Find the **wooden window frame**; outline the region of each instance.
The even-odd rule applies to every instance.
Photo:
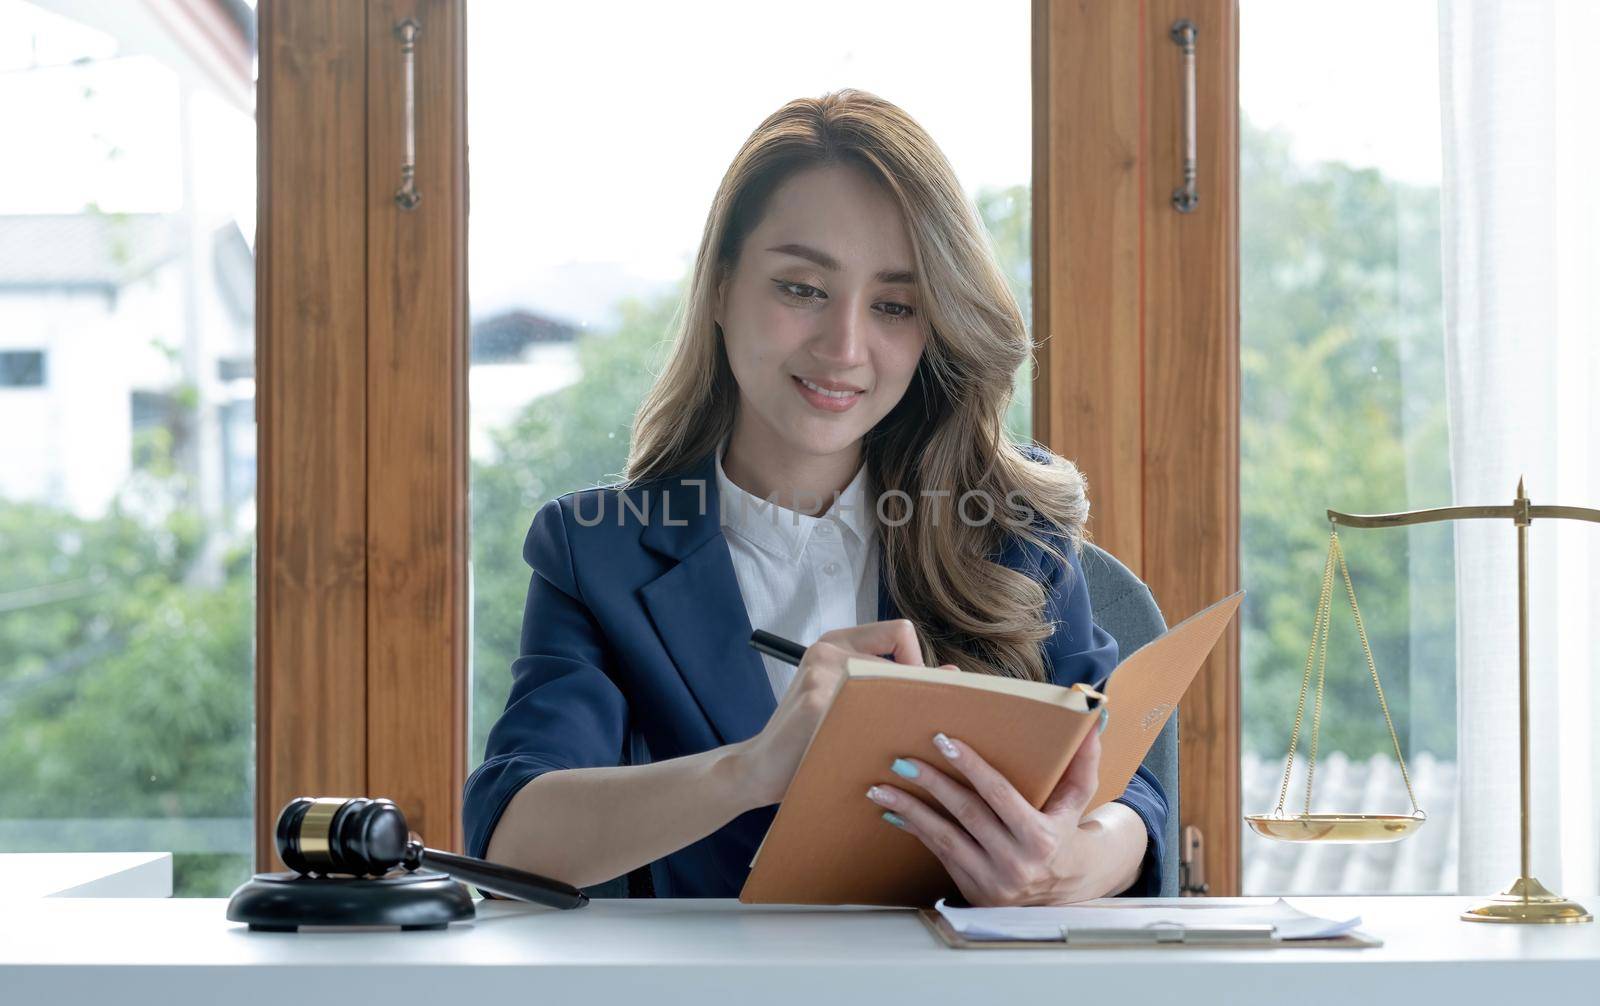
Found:
[[[1038,370],[1034,391],[1035,436],[1082,467],[1090,486],[1092,536],[1149,584],[1170,624],[1239,588],[1238,0],[1140,0],[1124,3],[1034,0],[1034,296]],[[1204,836],[1201,872],[1213,896],[1240,892],[1239,639],[1236,619],[1180,704],[1180,819]],[[1184,17],[1198,26],[1197,78],[1199,207],[1181,215],[1170,200],[1181,178],[1183,78],[1170,26]]]
[[[365,4],[259,3],[257,307],[259,478],[256,863],[277,869],[272,830],[282,804],[298,795],[365,795],[394,797],[429,844],[460,849],[467,724],[467,367],[465,0],[369,0]],[[1128,3],[1033,0],[1034,138],[1034,306],[1039,368],[1033,392],[1035,437],[1081,465],[1090,480],[1093,536],[1149,583],[1170,621],[1238,587],[1238,0],[1137,0]],[[1205,834],[1204,872],[1213,894],[1237,893],[1239,880],[1238,629],[1220,644],[1181,708],[1182,818]],[[1169,204],[1179,170],[1181,76],[1167,26],[1182,16],[1199,25],[1200,208],[1181,216]],[[402,65],[394,26],[409,16],[422,26],[416,49],[417,176],[422,200],[412,211],[395,206],[403,141]]]
[[[257,404],[260,469],[258,494],[256,863],[259,869],[279,868],[272,836],[277,813],[295,796],[383,796],[397,800],[412,827],[437,847],[460,848],[467,720],[467,555],[465,4],[460,0],[370,0],[365,4],[263,1],[258,8]],[[415,49],[418,205],[406,211],[395,204],[404,147],[403,67],[395,26],[410,17],[423,26]]]

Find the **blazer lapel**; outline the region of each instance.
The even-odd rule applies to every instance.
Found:
[[[665,479],[648,491],[648,521],[640,543],[679,562],[639,589],[641,600],[671,658],[723,743],[737,743],[761,731],[777,705],[760,654],[748,645],[752,629],[721,526],[714,454],[709,454],[681,479]]]

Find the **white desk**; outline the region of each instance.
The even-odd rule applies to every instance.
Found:
[[[172,895],[172,854],[165,852],[129,852],[125,853],[0,853],[0,899],[48,897],[83,898],[164,898]]]
[[[1117,1004],[1257,1003],[1288,994],[1297,1004],[1402,1001],[1407,995],[1438,1003],[1539,998],[1559,990],[1587,1002],[1600,990],[1600,925],[1536,928],[1460,922],[1454,917],[1472,898],[1294,899],[1311,911],[1363,914],[1365,930],[1385,940],[1382,948],[1334,950],[1295,949],[953,950],[942,947],[911,912],[870,909],[756,908],[729,901],[598,901],[571,913],[500,901],[479,902],[479,919],[436,932],[317,931],[294,934],[254,933],[225,919],[225,900],[10,900],[0,906],[0,986],[8,1002],[133,1002],[246,1004],[392,1002],[631,1004],[757,1002],[762,1006],[872,1004],[1083,1002]]]

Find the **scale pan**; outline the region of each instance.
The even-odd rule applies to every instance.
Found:
[[[1424,814],[1404,815],[1326,813],[1277,816],[1269,814],[1247,815],[1245,819],[1255,832],[1269,839],[1294,842],[1356,843],[1381,843],[1398,841],[1414,833],[1426,819]]]

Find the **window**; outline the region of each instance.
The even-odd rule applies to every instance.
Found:
[[[43,386],[45,382],[45,369],[44,352],[40,350],[24,350],[20,351],[0,351],[0,388],[30,388]]]
[[[1435,4],[1362,1],[1330,20],[1324,6],[1244,0],[1240,15],[1240,215],[1242,580],[1250,596],[1242,627],[1242,800],[1244,813],[1270,812],[1277,802],[1328,542],[1327,508],[1354,513],[1391,512],[1450,504],[1440,264],[1440,124]],[[1242,893],[1449,892],[1456,883],[1455,553],[1448,524],[1401,530],[1339,530],[1375,659],[1419,804],[1429,814],[1426,825],[1402,843],[1370,846],[1273,843],[1244,830]],[[1313,811],[1409,812],[1411,808],[1337,572]],[[1311,714],[1310,696],[1285,813],[1302,811]],[[1362,53],[1362,73],[1348,73],[1349,54]]]
[[[254,220],[253,13],[243,4],[93,7],[83,6],[77,21],[18,0],[0,0],[0,104],[21,147],[0,162],[0,341],[0,373],[0,387],[36,387],[40,393],[0,398],[0,686],[0,851],[173,851],[176,895],[225,896],[251,872],[253,781],[253,506],[255,460],[248,383],[219,377],[218,362],[253,357]]]

